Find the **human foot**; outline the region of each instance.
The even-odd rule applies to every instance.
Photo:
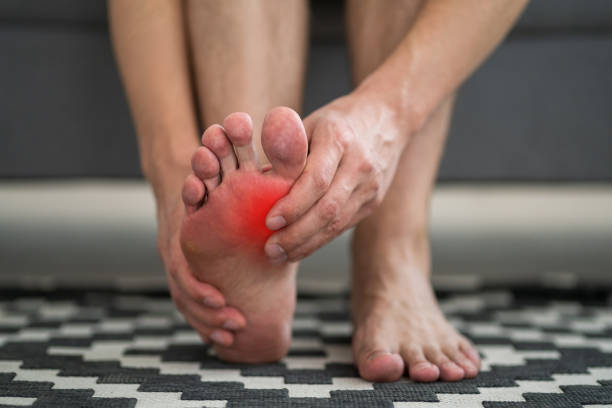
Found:
[[[224,294],[227,304],[243,312],[247,321],[246,328],[236,332],[232,346],[226,346],[223,338],[212,338],[218,356],[224,360],[254,363],[278,360],[287,353],[291,335],[291,321],[295,305],[295,277],[297,268],[295,264],[271,264],[264,254],[264,243],[272,232],[265,227],[265,216],[274,203],[288,192],[292,184],[304,168],[307,151],[307,140],[301,120],[295,112],[287,108],[274,108],[264,119],[261,138],[263,149],[271,164],[260,170],[252,138],[252,121],[246,113],[233,113],[223,121],[223,126],[213,125],[207,129],[202,137],[203,146],[194,153],[192,160],[193,173],[184,181],[183,196],[186,212],[181,233],[181,244],[186,257],[196,277],[216,287]],[[230,324],[225,328],[233,329]]]
[[[425,382],[438,380],[453,381],[474,377],[479,371],[480,357],[470,342],[450,325],[440,310],[429,281],[428,273],[429,263],[427,243],[415,245],[406,245],[397,252],[398,242],[390,243],[382,248],[372,244],[372,240],[356,233],[353,242],[354,257],[353,274],[352,309],[355,329],[353,339],[353,354],[361,376],[369,381],[396,381],[406,372],[412,380]]]

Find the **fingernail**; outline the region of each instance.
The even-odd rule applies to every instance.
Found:
[[[238,323],[232,320],[228,320],[224,323],[223,327],[224,329],[231,330],[238,330],[241,328]]]
[[[276,263],[278,264],[282,263],[287,260],[287,255],[283,249],[278,244],[274,243],[266,245],[265,250],[266,254],[272,263]]]
[[[210,340],[214,342],[219,344],[223,344],[225,343],[223,333],[219,331],[213,331],[210,336]]]
[[[285,218],[281,216],[276,216],[269,218],[266,220],[266,224],[267,228],[273,231],[279,230],[280,229],[287,225]]]
[[[223,305],[223,303],[219,300],[213,297],[206,297],[203,299],[203,303],[208,306],[214,308],[221,308]]]

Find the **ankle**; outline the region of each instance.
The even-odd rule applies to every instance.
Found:
[[[379,233],[368,235],[368,231],[364,229],[355,232],[351,243],[353,267],[353,288],[363,296],[369,293],[375,294],[392,292],[396,290],[404,290],[406,285],[419,287],[429,284],[430,266],[430,248],[427,228],[408,231],[403,234],[383,234]]]
[[[351,249],[353,257],[360,257],[364,254],[367,256],[374,256],[408,261],[416,257],[429,256],[430,245],[429,242],[429,231],[427,225],[421,224],[415,225],[407,229],[400,229],[393,227],[386,229],[378,225],[373,225],[369,223],[360,223],[352,234]]]

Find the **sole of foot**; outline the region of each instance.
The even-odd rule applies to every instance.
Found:
[[[353,354],[361,376],[365,380],[380,382],[395,381],[406,375],[416,382],[455,381],[476,376],[480,367],[480,356],[471,343],[453,328],[441,312],[431,286],[425,264],[414,259],[424,259],[429,257],[409,257],[399,261],[402,257],[385,255],[385,249],[376,250],[371,242],[361,242],[356,238],[354,244],[355,261],[353,267],[352,310],[355,330],[353,337]]]
[[[208,127],[202,137],[202,145],[192,156],[192,173],[184,182],[183,195],[186,211],[181,232],[181,244],[187,260],[197,278],[216,287],[224,294],[227,304],[240,310],[246,317],[246,327],[235,332],[233,344],[226,344],[220,339],[213,339],[217,356],[221,359],[234,362],[261,363],[279,360],[287,353],[291,338],[291,322],[295,307],[296,277],[297,264],[271,264],[264,254],[264,243],[272,233],[266,226],[265,218],[274,203],[287,193],[304,168],[307,154],[307,139],[301,119],[292,109],[281,107],[269,111],[264,120],[261,137],[262,147],[271,165],[262,170],[259,166],[253,140],[253,124],[247,113],[232,113],[221,124]],[[224,324],[225,329],[234,329],[232,321]]]

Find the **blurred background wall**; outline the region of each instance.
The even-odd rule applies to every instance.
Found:
[[[565,281],[554,278],[554,285],[586,278],[593,282],[607,281],[612,261],[612,202],[609,182],[612,178],[612,3],[606,0],[560,0],[552,1],[533,0],[505,42],[461,88],[440,176],[441,183],[434,200],[432,225],[436,274],[454,279],[457,275],[523,281],[561,273]],[[105,2],[101,0],[4,0],[0,2],[0,199],[0,277],[7,285],[19,279],[39,284],[45,280],[75,283],[74,276],[107,282],[114,277],[140,285],[151,281],[151,274],[164,280],[154,246],[154,207],[139,169],[136,140],[114,62],[107,27]],[[311,42],[304,114],[351,90],[342,20],[342,2],[312,1]],[[305,263],[303,275],[330,277],[347,275],[346,235]]]

